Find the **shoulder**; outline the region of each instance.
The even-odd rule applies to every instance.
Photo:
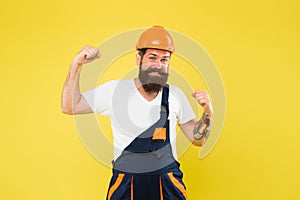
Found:
[[[114,90],[116,88],[121,85],[126,85],[126,86],[131,84],[132,81],[128,80],[112,80],[105,82],[99,85],[98,88],[105,88],[110,90]]]
[[[190,103],[189,99],[191,99],[192,92],[188,91],[184,91],[180,88],[176,86],[172,85],[169,86],[170,90],[169,95],[170,102],[175,102],[177,105],[185,107],[189,105],[190,105]],[[186,96],[189,95],[191,96]]]
[[[169,85],[169,90],[170,96],[172,96],[177,99],[181,99],[181,98],[185,97],[185,95],[183,91],[178,87],[173,85]]]

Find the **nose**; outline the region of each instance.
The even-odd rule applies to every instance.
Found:
[[[163,63],[158,59],[154,61],[153,61],[152,65],[153,63],[152,67],[155,68],[161,69],[163,64]]]

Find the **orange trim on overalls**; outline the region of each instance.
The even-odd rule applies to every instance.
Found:
[[[163,194],[162,185],[161,176],[159,180],[160,182],[160,200],[163,200]]]
[[[185,189],[183,185],[174,177],[173,172],[168,172],[170,173],[167,173],[171,181],[175,186],[175,187],[181,191],[186,200],[187,200],[187,194]]]
[[[158,127],[160,128],[155,128],[154,131],[154,133],[152,137],[152,140],[164,140],[165,142],[166,138],[166,128],[164,127]]]
[[[110,200],[110,199],[113,194],[117,189],[120,185],[124,177],[124,174],[119,173],[117,178],[116,181],[109,190],[108,196],[108,200]]]
[[[133,200],[133,195],[134,197],[133,190],[133,177],[132,175],[131,184],[131,200]]]

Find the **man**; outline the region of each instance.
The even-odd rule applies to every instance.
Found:
[[[136,62],[139,67],[139,76],[131,80],[110,81],[94,89],[81,93],[79,87],[79,76],[83,65],[101,57],[99,50],[90,46],[85,46],[78,54],[72,62],[68,76],[64,85],[62,96],[62,112],[70,115],[96,113],[110,116],[114,140],[113,174],[107,195],[107,200],[167,200],[180,200],[187,199],[185,186],[182,180],[183,175],[180,169],[176,152],[176,127],[178,123],[182,131],[195,146],[202,146],[206,141],[210,131],[213,111],[208,93],[203,90],[196,90],[192,95],[203,109],[203,114],[198,122],[185,96],[179,88],[166,84],[168,77],[168,69],[171,56],[175,50],[171,35],[162,26],[153,26],[142,33],[136,45],[138,52],[136,56]]]

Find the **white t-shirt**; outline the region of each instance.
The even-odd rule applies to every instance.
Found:
[[[133,79],[130,80],[115,80],[107,82],[94,89],[84,92],[83,95],[90,106],[94,113],[105,115],[110,117],[114,141],[114,161],[120,156],[122,152],[136,137],[160,119],[160,108],[162,96],[162,91],[151,101],[146,100],[138,91],[136,87]],[[174,86],[170,86],[169,99],[169,115],[168,119],[170,120],[170,141],[172,148],[172,152],[175,159],[178,160],[176,150],[176,124],[183,124],[195,118],[195,115],[187,99],[181,90]]]

